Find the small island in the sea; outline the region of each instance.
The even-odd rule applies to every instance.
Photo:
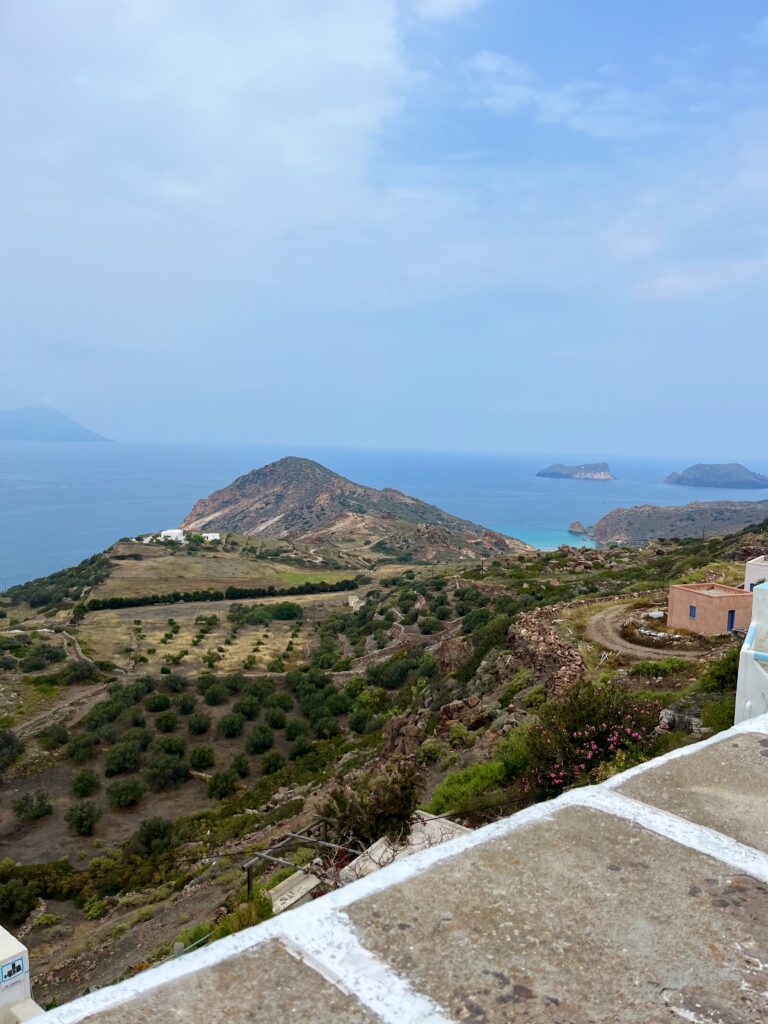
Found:
[[[28,407],[13,409],[0,409],[0,441],[84,442],[105,442],[111,440],[94,432],[57,410],[45,407]]]
[[[674,472],[665,479],[664,483],[687,486],[729,488],[736,489],[768,489],[768,477],[752,471],[740,464],[732,463],[728,464],[697,464],[689,467],[682,472]]]
[[[536,476],[563,479],[596,480],[616,480],[607,462],[591,464],[584,464],[573,466],[569,466],[559,463],[554,464],[538,472]]]

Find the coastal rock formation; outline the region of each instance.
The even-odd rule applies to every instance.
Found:
[[[575,535],[585,535],[588,533],[588,529],[582,522],[578,521],[574,521],[569,525],[568,530],[569,533]]]
[[[231,484],[198,501],[181,525],[185,530],[230,532],[265,538],[305,538],[313,544],[347,545],[363,542],[369,554],[419,561],[464,561],[529,550],[525,543],[486,529],[391,488],[379,490],[357,484],[308,459],[287,457],[241,476]]]
[[[732,463],[728,464],[697,464],[689,467],[680,473],[674,472],[665,479],[664,483],[687,486],[729,488],[736,489],[768,489],[768,477],[752,471],[740,464]]]
[[[641,545],[660,539],[701,538],[725,535],[768,520],[768,500],[757,502],[733,501],[692,503],[682,506],[665,506],[643,505],[627,509],[614,509],[590,528],[589,535],[601,544],[613,543],[635,545]]]
[[[536,683],[545,685],[547,698],[559,696],[571,685],[580,679],[586,671],[586,666],[579,652],[559,635],[537,612],[529,612],[521,615],[510,627],[507,638],[508,646],[519,666],[531,669]]]
[[[607,481],[616,479],[607,463],[602,462],[593,464],[584,464],[573,466],[567,466],[563,464],[557,463],[543,469],[536,474],[539,477],[545,477],[561,479],[571,479]]]

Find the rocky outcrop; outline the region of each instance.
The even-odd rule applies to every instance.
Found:
[[[548,699],[559,695],[584,675],[586,667],[580,654],[571,644],[561,638],[555,630],[536,612],[522,614],[508,631],[508,647],[517,665],[532,670],[535,683],[544,684]]]
[[[642,545],[662,538],[669,539],[693,537],[699,538],[725,535],[768,520],[768,500],[758,502],[732,501],[690,503],[683,506],[664,506],[644,505],[626,509],[615,509],[597,522],[589,531],[590,536],[602,544],[613,543],[635,545]]]
[[[474,644],[470,636],[462,635],[448,638],[439,643],[432,652],[438,666],[439,674],[444,675],[454,672],[462,664],[470,658],[474,652]]]
[[[574,521],[569,525],[568,530],[569,533],[575,535],[585,535],[588,533],[588,529],[582,522],[578,521]]]
[[[607,481],[616,479],[607,463],[603,462],[592,464],[583,464],[572,466],[557,463],[543,469],[536,474],[537,476],[561,479],[573,479]]]

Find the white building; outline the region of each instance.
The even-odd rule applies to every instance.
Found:
[[[755,587],[768,581],[768,557],[762,555],[752,559],[746,563],[744,589],[748,591],[754,591]]]
[[[180,543],[185,543],[185,532],[181,529],[169,529],[167,530],[163,530],[160,534],[160,541],[172,541]]]
[[[755,586],[753,593],[753,606],[752,621],[741,651],[736,699],[735,724],[768,712],[768,581]]]
[[[221,533],[215,532],[213,533],[203,533],[202,535],[204,542],[209,542],[220,541],[221,537]]]

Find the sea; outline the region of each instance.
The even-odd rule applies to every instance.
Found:
[[[252,469],[289,454],[312,458],[356,482],[375,487],[394,487],[452,513],[546,550],[565,543],[587,546],[592,542],[566,532],[572,520],[591,524],[615,508],[648,503],[674,505],[695,501],[768,499],[768,490],[740,491],[664,485],[664,476],[702,459],[599,457],[608,461],[617,479],[609,482],[548,479],[535,476],[540,469],[557,460],[572,464],[598,459],[575,454],[492,454],[340,449],[271,445],[0,442],[0,589],[60,570],[104,549],[120,537],[177,526],[197,500]],[[768,462],[749,461],[750,468],[768,474]]]

